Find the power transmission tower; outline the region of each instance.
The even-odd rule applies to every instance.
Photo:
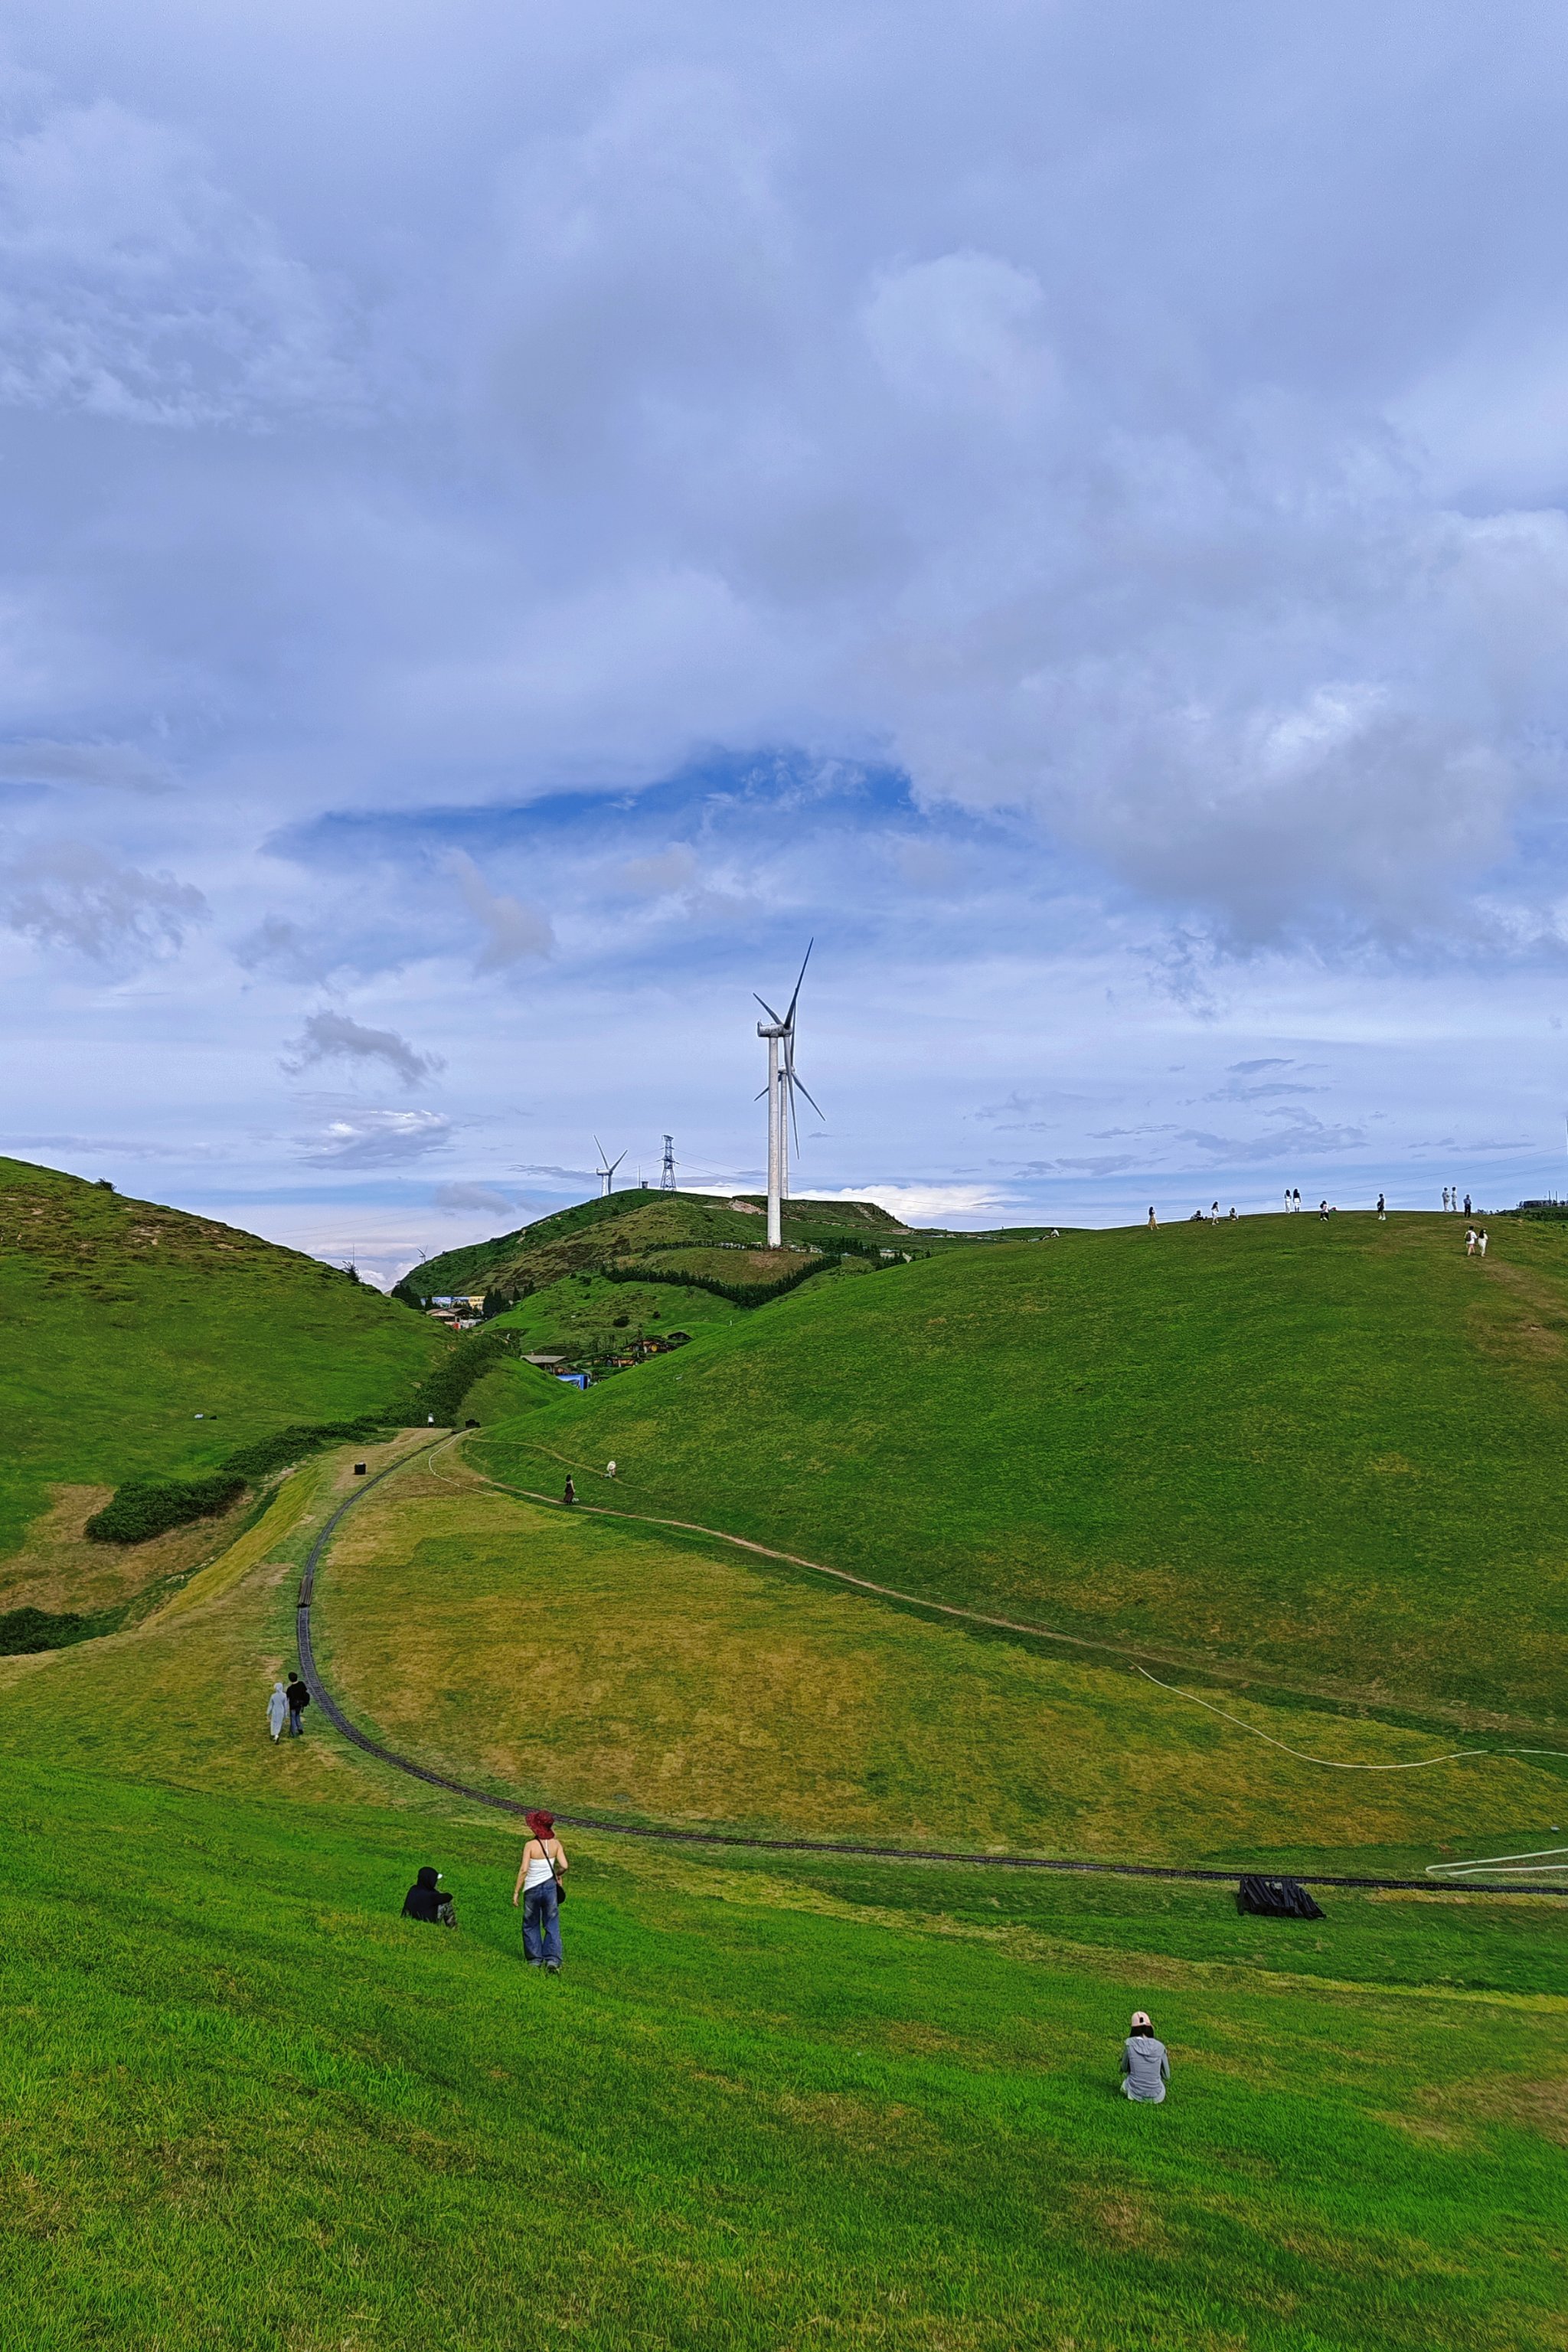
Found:
[[[659,1190],[671,1192],[677,1191],[672,1135],[666,1133],[664,1137],[664,1150],[662,1171]]]

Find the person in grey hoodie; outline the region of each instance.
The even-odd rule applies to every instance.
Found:
[[[1132,2014],[1130,2033],[1125,2042],[1121,2060],[1122,2088],[1125,2097],[1140,2102],[1163,2103],[1171,2071],[1166,2048],[1154,2035],[1149,2016],[1141,2011]]]

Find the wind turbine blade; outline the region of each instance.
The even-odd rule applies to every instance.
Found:
[[[794,1134],[796,1155],[799,1156],[800,1143],[798,1125],[795,1113],[795,1089],[793,1080],[788,1087],[788,1100],[790,1125]]]
[[[594,1139],[602,1171],[605,1160],[605,1155],[603,1145],[595,1135]]]
[[[608,1172],[613,1175],[626,1156],[626,1152],[623,1150],[615,1162],[611,1163]]]
[[[754,992],[755,1000],[769,1015],[770,1019],[777,1025],[782,1025],[780,1017],[770,1005]]]
[[[825,1114],[800,1080],[792,1073],[792,1095],[795,1088],[798,1089],[819,1118],[825,1118]]]
[[[785,1018],[785,1025],[793,1029],[795,1008],[805,974],[815,943],[814,937],[809,942],[789,1004],[789,1009]]]

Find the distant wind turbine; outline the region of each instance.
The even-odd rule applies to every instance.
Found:
[[[608,1197],[612,1192],[614,1174],[626,1155],[625,1151],[613,1162],[608,1161],[603,1146],[595,1135],[595,1139],[599,1163],[597,1171],[601,1186],[600,1197]]]
[[[789,1191],[789,1130],[794,1129],[797,1151],[799,1145],[795,1100],[797,1089],[820,1118],[822,1112],[797,1075],[795,1066],[795,1013],[802,983],[815,940],[810,941],[784,1015],[780,1016],[759,994],[756,999],[769,1017],[768,1024],[757,1024],[757,1034],[768,1044],[768,1076],[765,1090],[768,1106],[768,1181],[767,1246],[773,1249],[782,1245],[782,1203]]]

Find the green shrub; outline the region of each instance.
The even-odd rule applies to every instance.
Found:
[[[140,1543],[174,1528],[223,1511],[245,1489],[245,1478],[226,1469],[208,1476],[191,1479],[139,1477],[121,1484],[108,1505],[86,1522],[88,1537],[104,1542]]]
[[[13,1655],[36,1653],[61,1647],[76,1637],[88,1622],[83,1616],[71,1612],[51,1613],[28,1605],[0,1614],[0,1655]]]
[[[453,1424],[470,1387],[485,1373],[515,1350],[515,1334],[493,1330],[480,1330],[460,1337],[448,1352],[416,1387],[407,1413],[393,1416],[412,1425],[421,1425],[432,1421],[442,1427]]]
[[[731,1284],[716,1277],[643,1266],[607,1265],[599,1270],[605,1279],[613,1283],[664,1283],[689,1289],[699,1289],[742,1307],[757,1307],[787,1294],[816,1275],[826,1270],[830,1261],[819,1258],[773,1281],[757,1284]]]
[[[230,1453],[221,1466],[223,1472],[253,1486],[267,1475],[332,1444],[365,1441],[383,1425],[382,1416],[366,1415],[338,1422],[289,1426]]]

